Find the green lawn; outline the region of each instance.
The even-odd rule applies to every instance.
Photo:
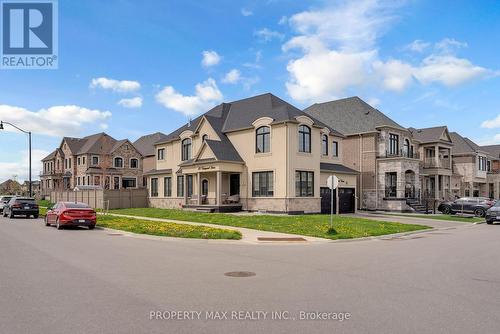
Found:
[[[53,203],[48,200],[39,200],[38,199],[37,204],[42,207],[46,207],[53,206]]]
[[[185,238],[212,239],[228,239],[237,240],[241,239],[241,233],[237,231],[201,226],[182,224],[178,224],[166,222],[157,222],[132,218],[128,218],[105,215],[99,215],[97,218],[97,225],[103,227],[126,231],[141,234],[145,234],[159,236],[163,236]]]
[[[292,216],[284,215],[238,215],[211,213],[203,213],[169,209],[143,208],[133,208],[131,209],[124,209],[110,210],[111,213],[186,221],[208,223],[227,226],[231,226],[249,228],[259,230],[278,232],[311,236],[332,239],[346,239],[391,234],[426,229],[431,227],[421,225],[394,223],[367,219],[338,216],[334,216],[334,233],[328,233],[329,215],[296,215]]]
[[[395,213],[391,213],[387,215],[389,215],[407,217],[413,217],[425,219],[442,220],[448,221],[465,222],[469,223],[482,222],[486,219],[483,218],[475,217],[463,217],[455,215],[443,215],[445,214],[430,215],[420,214],[422,215],[412,214]]]

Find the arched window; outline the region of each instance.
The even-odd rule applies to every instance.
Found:
[[[130,161],[130,168],[136,168],[140,167],[138,165],[138,159],[134,158],[133,157]]]
[[[202,142],[204,142],[208,139],[208,135],[206,134],[205,133],[202,137]]]
[[[410,157],[410,143],[408,139],[406,139],[404,140],[403,151],[403,155],[407,157]]]
[[[191,139],[189,138],[187,138],[182,141],[182,150],[181,154],[182,158],[182,161],[185,161],[191,159]]]
[[[328,135],[324,134],[322,136],[322,155],[327,156],[328,154]]]
[[[270,150],[270,130],[268,126],[261,126],[263,127],[259,127],[256,131],[256,153],[262,153],[269,152]]]
[[[123,168],[123,159],[120,157],[115,157],[114,160],[114,167],[117,168]]]
[[[300,125],[299,128],[298,135],[299,133],[299,152],[303,152],[310,153],[311,151],[311,130],[308,126],[304,125]]]
[[[202,188],[201,194],[204,196],[208,196],[208,181],[207,179],[203,179],[202,182],[201,188]]]

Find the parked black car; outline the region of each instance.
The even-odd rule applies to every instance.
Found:
[[[19,197],[13,197],[9,202],[4,208],[3,213],[3,217],[7,217],[14,218],[14,216],[22,215],[28,217],[32,216],[35,218],[39,218],[39,207],[36,203],[35,199],[31,198]]]
[[[4,205],[5,207],[13,196],[0,196],[0,213],[3,213]]]
[[[480,217],[484,217],[488,209],[494,205],[495,201],[488,198],[482,197],[464,197],[458,199],[454,201],[450,201],[444,202],[439,205],[438,210],[439,211],[445,214],[453,214],[461,212],[468,213],[472,213],[476,216]]]
[[[500,221],[500,201],[497,201],[491,208],[486,211],[485,219],[487,224],[492,224],[497,221]]]

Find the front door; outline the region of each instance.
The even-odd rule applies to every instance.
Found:
[[[240,174],[230,174],[230,196],[237,195],[241,194],[240,193]]]
[[[204,196],[208,196],[208,181],[207,179],[203,179],[202,182],[201,188],[202,188],[201,194]]]

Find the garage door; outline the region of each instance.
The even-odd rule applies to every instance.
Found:
[[[355,213],[355,193],[354,189],[350,188],[338,188],[339,194],[338,198],[339,200],[339,213]],[[320,188],[321,204],[321,213],[325,214],[329,214],[331,210],[331,192],[329,188],[324,187]],[[333,191],[334,201],[334,207],[333,213],[336,213],[336,190]]]
[[[354,213],[355,211],[355,190],[352,188],[339,188],[339,212],[342,213]]]

